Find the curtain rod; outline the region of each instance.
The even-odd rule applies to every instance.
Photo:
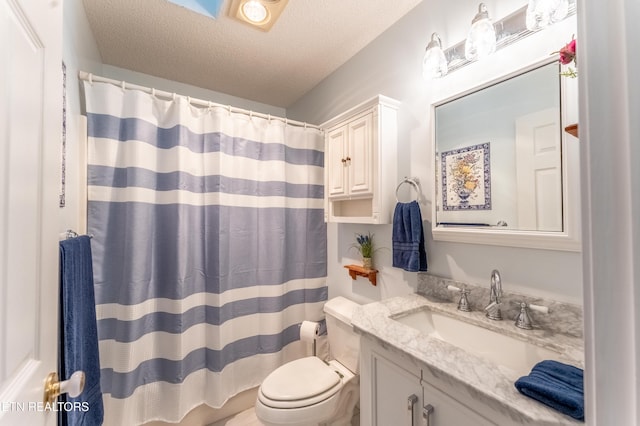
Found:
[[[244,109],[212,102],[187,96],[178,95],[187,98],[188,102],[193,105],[203,107],[219,107],[227,109],[231,112],[240,113],[252,117],[254,116],[271,120],[277,120],[289,125],[300,127],[322,130],[319,126],[314,125],[303,122],[297,121]],[[79,78],[90,83],[97,82],[107,83],[122,87],[123,90],[128,89],[139,90],[156,96],[170,98],[177,96],[176,93],[168,92],[134,84],[99,76],[83,71],[79,71]]]

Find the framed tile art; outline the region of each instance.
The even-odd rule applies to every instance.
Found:
[[[491,181],[490,158],[490,142],[469,146],[448,151],[442,152],[440,160],[441,184],[443,210],[447,211],[464,210],[491,210]]]

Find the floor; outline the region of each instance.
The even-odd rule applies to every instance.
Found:
[[[250,408],[233,416],[218,422],[211,424],[207,426],[264,426],[256,417],[255,412],[253,407]],[[359,418],[359,411],[357,405],[351,423],[352,426],[359,426],[360,423]]]
[[[214,423],[208,426],[264,426],[257,418],[253,407],[251,408],[241,412],[233,416],[223,420],[219,422]]]

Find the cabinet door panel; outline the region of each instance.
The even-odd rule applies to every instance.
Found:
[[[435,408],[430,415],[429,426],[444,426],[463,425],[486,426],[496,426],[496,423],[491,422],[466,406],[462,404],[445,393],[423,381],[424,399],[424,405],[430,404]]]
[[[345,148],[347,141],[347,128],[344,126],[329,132],[327,136],[327,164],[324,164],[328,171],[328,187],[327,189],[329,197],[335,197],[345,195],[346,187],[346,161]]]
[[[348,164],[350,192],[355,195],[360,195],[372,193],[372,171],[373,167],[372,160],[372,153],[373,145],[372,136],[373,114],[366,114],[366,115],[353,121],[348,124],[348,135],[349,139]]]
[[[372,353],[373,391],[373,413],[372,417],[374,426],[387,426],[391,425],[404,426],[421,425],[422,389],[419,378],[375,353]],[[415,400],[412,406],[408,403],[413,396]]]

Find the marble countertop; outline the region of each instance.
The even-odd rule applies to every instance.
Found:
[[[542,404],[519,393],[514,386],[514,382],[521,375],[506,367],[500,366],[441,340],[426,335],[413,328],[392,319],[422,309],[426,309],[526,341],[559,353],[557,360],[583,368],[584,362],[583,340],[578,337],[542,329],[524,330],[517,328],[512,320],[491,321],[480,311],[466,313],[458,311],[456,303],[418,294],[411,294],[361,306],[354,311],[352,323],[356,331],[377,341],[385,347],[416,363],[431,376],[444,381],[455,387],[463,386],[474,399],[520,424],[551,425],[561,425],[584,424],[549,408]]]

